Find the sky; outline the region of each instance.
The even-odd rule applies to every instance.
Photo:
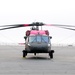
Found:
[[[75,0],[0,0],[0,26],[4,25],[19,24],[23,24],[37,22],[42,22],[48,24],[55,24],[70,25],[75,25]],[[43,30],[49,30],[50,34],[50,36],[52,36],[53,37],[51,41],[53,45],[54,44],[75,44],[75,31],[74,31],[63,29],[56,27],[51,27],[53,26],[49,27],[47,26],[45,27],[44,25]],[[25,32],[26,30],[30,30],[30,27],[26,27],[22,28],[12,29],[8,30],[0,31],[0,43],[21,43],[25,42],[24,38],[23,37],[25,36]]]

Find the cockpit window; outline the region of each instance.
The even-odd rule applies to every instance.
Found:
[[[41,36],[37,36],[36,38],[37,42],[41,42]]]
[[[29,42],[36,42],[36,37],[34,36],[30,36],[29,38]]]
[[[29,42],[43,42],[48,43],[49,41],[49,37],[47,36],[30,36],[29,38]]]
[[[42,42],[47,42],[48,44],[49,40],[49,37],[47,36],[42,36]]]

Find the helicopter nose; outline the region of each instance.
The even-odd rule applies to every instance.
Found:
[[[45,43],[33,43],[33,45],[32,43],[30,47],[31,49],[32,50],[47,50],[48,49],[48,45]]]

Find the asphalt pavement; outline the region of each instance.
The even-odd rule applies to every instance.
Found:
[[[55,46],[51,48],[54,50],[55,50],[54,57],[53,59],[50,59],[48,55],[48,54],[43,53],[41,54],[36,54],[36,56],[33,55],[35,54],[28,54],[26,58],[23,58],[22,55],[22,51],[24,48],[24,46],[7,46],[9,45],[3,46],[1,44],[0,49],[0,75],[75,75],[75,47],[71,46],[67,46],[63,47]]]

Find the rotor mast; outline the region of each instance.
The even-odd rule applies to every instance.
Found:
[[[32,28],[30,29],[35,30],[39,30],[39,26],[41,26],[41,29],[42,31],[42,27],[43,23],[38,22],[34,22]],[[34,27],[35,26],[37,27]]]

